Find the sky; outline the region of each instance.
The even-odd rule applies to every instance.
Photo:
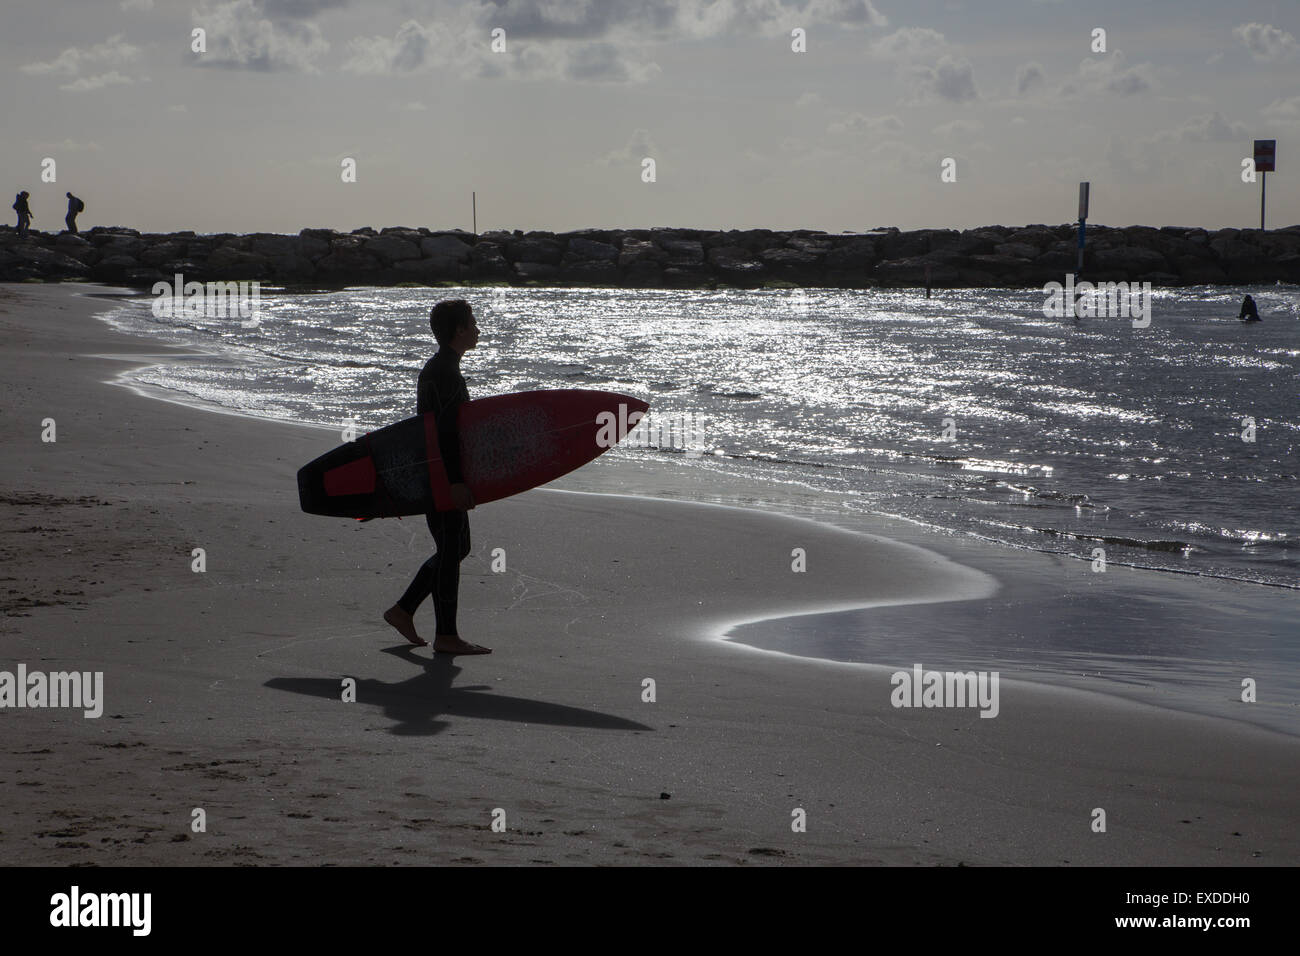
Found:
[[[471,193],[477,193],[477,229],[570,230],[583,228],[818,229],[831,232],[1073,222],[1080,180],[1091,182],[1090,224],[1258,228],[1262,183],[1241,181],[1254,139],[1276,139],[1278,168],[1267,180],[1268,226],[1300,224],[1300,0],[477,0],[31,0],[5,0],[0,8],[1,168],[8,193],[29,190],[36,229],[60,228],[69,190],[87,203],[80,225],[126,225],[144,231],[289,232],[306,227],[472,229]]]

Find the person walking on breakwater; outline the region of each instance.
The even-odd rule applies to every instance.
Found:
[[[29,193],[21,190],[17,195],[12,208],[17,212],[17,233],[20,238],[25,238],[28,233],[32,216],[28,203]]]
[[[475,505],[462,476],[458,424],[459,405],[469,401],[466,383],[460,372],[460,358],[477,344],[479,332],[471,306],[464,299],[439,302],[431,311],[430,325],[440,348],[419,373],[417,388],[417,414],[434,413],[437,421],[439,448],[450,485],[450,494],[455,511],[430,511],[425,515],[437,551],[423,564],[398,602],[383,615],[384,620],[413,644],[424,647],[428,642],[418,635],[412,617],[425,598],[432,596],[436,623],[434,651],[452,654],[488,654],[492,650],[465,641],[459,636],[456,622],[460,564],[470,551],[470,532],[467,512]]]
[[[85,209],[85,204],[80,198],[76,197],[69,190],[66,194],[68,200],[68,210],[65,218],[65,222],[68,232],[75,235],[79,232],[76,223],[76,216]]]
[[[1243,300],[1239,315],[1239,319],[1244,322],[1257,322],[1261,321],[1256,304],[1251,295],[1247,294]]]

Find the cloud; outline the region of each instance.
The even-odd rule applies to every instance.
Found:
[[[949,44],[943,34],[928,28],[916,28],[911,27],[900,29],[893,33],[878,39],[869,45],[868,50],[873,56],[893,60],[904,60],[933,57],[948,50]]]
[[[1261,110],[1262,114],[1274,120],[1295,120],[1300,119],[1300,95],[1282,99],[1277,99]]]
[[[961,119],[957,119],[933,128],[932,134],[939,138],[952,139],[972,136],[983,129],[983,124],[977,121]]]
[[[944,54],[934,66],[914,65],[908,68],[906,75],[913,84],[913,100],[918,101],[936,98],[958,103],[976,100],[980,97],[973,81],[973,67],[967,59]]]
[[[319,71],[314,63],[331,48],[316,24],[297,19],[334,4],[309,3],[305,0],[232,0],[192,11],[192,24],[206,30],[207,52],[194,55],[194,63],[199,66],[267,72],[284,71],[314,73]]]
[[[1173,136],[1184,142],[1212,142],[1243,141],[1248,138],[1248,131],[1245,125],[1239,122],[1231,123],[1218,111],[1193,117],[1176,130],[1170,131]]]
[[[388,74],[416,72],[432,64],[433,60],[431,55],[438,44],[435,28],[427,28],[413,20],[408,20],[400,26],[393,37],[358,37],[349,41],[350,58],[345,62],[343,68],[348,71],[364,74]]]
[[[358,73],[397,74],[445,68],[469,76],[621,83],[646,82],[662,72],[647,51],[650,43],[755,34],[787,36],[794,25],[826,24],[844,29],[884,25],[888,22],[869,0],[546,0],[480,0],[476,3],[447,4],[423,22],[408,19],[394,35],[360,36],[349,41],[345,70]],[[269,12],[272,5],[298,8],[309,0],[259,0]],[[490,48],[495,30],[503,31],[505,52],[495,52]]]
[[[645,3],[628,3],[624,10],[631,11],[643,7],[655,10],[655,30],[671,37],[705,38],[751,34],[788,36],[794,26],[824,25],[843,28],[884,27],[889,22],[874,6],[872,0],[684,0],[674,3],[669,0],[646,0]],[[592,0],[591,5],[618,8],[620,4]],[[649,22],[650,17],[641,14],[638,18]]]
[[[627,164],[635,164],[639,165],[644,158],[649,157],[659,161],[659,151],[651,139],[648,131],[642,128],[638,128],[633,131],[626,144],[622,148],[616,149],[596,160],[598,165],[607,166],[615,166]]]
[[[147,12],[153,9],[154,5],[154,0],[121,0],[120,7],[123,11],[136,11]]]
[[[858,113],[853,113],[838,121],[831,123],[828,127],[828,131],[835,134],[853,133],[875,136],[891,132],[897,132],[903,128],[903,123],[896,116],[868,117]]]
[[[645,82],[661,72],[657,64],[642,62],[624,55],[614,43],[603,42],[594,44],[585,44],[569,52],[563,73],[568,79],[587,81],[623,82]]]
[[[869,54],[880,59],[899,62],[899,77],[911,86],[911,103],[937,98],[959,103],[978,99],[979,95],[974,83],[972,66],[965,57],[960,56],[942,33],[925,27],[909,27],[900,29],[871,43],[868,47]],[[925,62],[937,58],[932,65]]]
[[[22,72],[32,75],[45,75],[54,74],[72,77],[78,76],[83,70],[107,66],[121,66],[137,60],[140,50],[126,41],[122,34],[115,34],[103,42],[85,49],[74,47],[67,48],[51,61],[31,63],[21,66]]]
[[[100,152],[103,148],[96,142],[92,141],[83,143],[74,141],[70,139],[66,139],[58,143],[36,143],[35,148],[47,152]]]
[[[425,25],[412,20],[404,23],[393,37],[357,37],[349,42],[350,55],[343,69],[362,74],[403,74],[443,68],[478,77],[514,76],[531,79],[546,78],[590,82],[634,83],[647,81],[661,73],[659,66],[635,53],[631,43],[562,41],[535,43],[513,39],[507,29],[504,54],[492,51],[492,26]]]
[[[796,100],[795,105],[797,109],[802,109],[819,107],[823,105],[822,97],[818,93],[812,92],[805,92]]]
[[[1015,82],[1017,95],[1025,96],[1041,90],[1046,85],[1046,74],[1042,65],[1036,62],[1028,62],[1017,68]]]
[[[117,71],[97,75],[78,78],[70,83],[62,84],[59,89],[70,92],[85,92],[92,91],[115,85],[123,85],[133,83],[133,79],[124,75]]]
[[[1255,22],[1251,22],[1236,26],[1232,32],[1238,38],[1257,61],[1264,62],[1277,62],[1293,54],[1296,48],[1296,40],[1293,35],[1279,28]]]
[[[341,8],[348,5],[351,0],[261,0],[261,5],[269,17],[277,19],[308,19],[332,8]]]
[[[427,111],[427,107],[424,103],[416,101],[410,101],[410,102],[391,104],[389,110],[395,112],[422,112]]]
[[[1101,58],[1089,58],[1081,61],[1076,77],[1062,86],[1061,93],[1068,95],[1084,92],[1092,94],[1111,93],[1124,96],[1129,96],[1150,91],[1155,87],[1153,67],[1147,63],[1126,67],[1123,52],[1117,49],[1112,55]]]

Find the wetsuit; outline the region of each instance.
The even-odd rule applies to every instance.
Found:
[[[460,563],[470,552],[470,532],[467,512],[456,510],[438,512],[430,510],[425,517],[436,546],[436,552],[420,568],[397,605],[412,616],[425,598],[433,595],[437,634],[457,634],[456,620]],[[460,357],[450,350],[440,349],[419,374],[417,390],[417,414],[436,413],[439,447],[449,484],[462,483],[458,425],[458,406],[469,400],[466,384],[459,367]]]
[[[1248,322],[1255,321],[1261,321],[1256,305],[1252,297],[1247,295],[1243,301],[1239,316],[1240,320]]]

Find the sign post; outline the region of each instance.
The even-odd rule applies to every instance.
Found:
[[[1256,171],[1261,174],[1261,231],[1265,231],[1266,173],[1275,170],[1276,140],[1254,140],[1254,162]]]
[[[1075,278],[1076,286],[1081,279],[1083,271],[1085,247],[1086,227],[1086,221],[1089,209],[1090,182],[1081,182],[1079,185],[1078,238],[1077,263]],[[1077,320],[1078,318],[1077,299],[1071,304]]]

